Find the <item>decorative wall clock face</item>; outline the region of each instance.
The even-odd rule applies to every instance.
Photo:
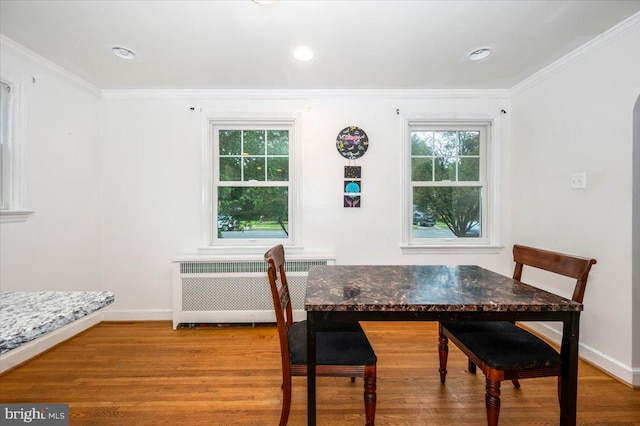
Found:
[[[339,153],[344,157],[351,160],[361,157],[365,154],[369,144],[368,137],[365,132],[361,128],[354,126],[350,126],[345,128],[338,134],[336,142],[336,147]]]

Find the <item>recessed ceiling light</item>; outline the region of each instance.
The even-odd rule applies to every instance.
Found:
[[[312,59],[313,57],[313,53],[310,48],[309,48],[305,46],[301,46],[301,47],[296,48],[293,53],[294,58],[299,61],[308,61]]]
[[[263,5],[268,5],[273,4],[275,0],[253,0],[255,3]]]
[[[468,55],[468,59],[474,61],[481,60],[487,58],[492,52],[490,48],[480,48],[473,51]]]
[[[126,48],[122,47],[112,47],[112,52],[118,57],[122,59],[131,60],[135,59],[136,57],[135,53],[132,51]]]

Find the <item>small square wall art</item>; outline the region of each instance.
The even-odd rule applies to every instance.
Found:
[[[360,179],[361,177],[361,166],[345,166],[344,169],[344,178],[347,179]]]
[[[344,198],[344,207],[347,208],[357,208],[361,207],[360,203],[361,201],[361,197],[359,196],[360,195],[356,196],[345,195]]]

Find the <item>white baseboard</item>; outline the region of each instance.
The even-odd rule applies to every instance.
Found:
[[[235,311],[203,312],[199,311],[192,314],[188,313],[182,318],[184,323],[195,322],[227,323],[240,322],[246,323],[255,322],[275,322],[275,317],[273,311],[265,311],[264,316],[260,311],[257,316],[253,311]],[[105,310],[103,320],[116,322],[121,321],[162,321],[174,319],[172,310]],[[294,321],[301,321],[306,319],[306,312],[303,310],[293,310]]]
[[[158,321],[171,320],[173,315],[173,311],[169,309],[165,310],[105,310],[103,321]]]
[[[37,338],[5,353],[0,356],[0,374],[13,368],[27,361],[43,352],[98,324],[103,321],[133,321],[156,320],[171,320],[172,316],[172,310],[152,311],[124,311],[100,310],[83,317]]]
[[[98,324],[103,321],[170,321],[173,317],[173,310],[101,310],[90,314],[62,327],[0,355],[0,373],[7,371],[27,361],[43,352]],[[304,311],[302,315],[297,315],[296,320],[304,319]]]
[[[97,311],[83,317],[33,340],[25,343],[1,355],[0,356],[0,373],[7,371],[25,362],[39,354],[91,327],[99,323],[103,320],[103,312]]]
[[[640,369],[635,369],[587,345],[579,343],[579,356],[583,359],[603,370],[627,384],[634,387],[640,386]],[[559,346],[562,338],[561,333],[544,323],[538,323],[528,322],[524,325],[529,329],[541,335],[550,340]]]

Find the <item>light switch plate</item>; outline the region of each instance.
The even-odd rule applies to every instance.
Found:
[[[585,189],[586,187],[586,173],[582,172],[583,173],[575,173],[571,174],[571,189]]]

